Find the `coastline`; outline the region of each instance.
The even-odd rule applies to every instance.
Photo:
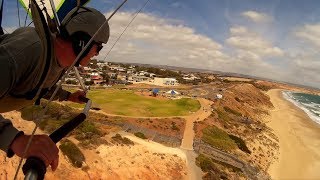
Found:
[[[267,92],[274,107],[274,109],[270,111],[270,115],[266,118],[268,126],[272,129],[279,139],[279,158],[270,165],[268,171],[272,179],[320,179],[320,126],[315,122],[303,111],[287,100],[282,95],[281,90],[271,90]]]

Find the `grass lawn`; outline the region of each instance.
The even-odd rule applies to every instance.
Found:
[[[113,114],[121,115],[134,116],[159,117],[174,116],[184,116],[196,111],[200,108],[200,103],[196,100],[187,98],[183,98],[178,100],[160,99],[149,97],[140,96],[136,94],[130,90],[124,90],[114,89],[102,90],[98,89],[96,90],[90,90],[87,95],[93,102],[93,103],[98,104],[101,109],[105,112]],[[73,103],[69,104],[73,107],[83,107],[83,105]]]

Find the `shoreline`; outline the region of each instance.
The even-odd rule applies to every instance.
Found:
[[[308,117],[318,125],[320,126],[320,122],[319,117],[314,115],[310,110],[303,106],[299,104],[299,103],[292,99],[291,95],[289,94],[293,93],[297,93],[293,91],[289,91],[283,92],[282,90],[282,95],[285,99],[293,104],[300,109],[302,109],[308,116]]]
[[[282,90],[271,90],[267,92],[274,107],[270,112],[270,115],[266,118],[267,122],[267,126],[274,130],[274,132],[279,139],[279,159],[270,164],[268,171],[272,179],[320,179],[320,126],[315,122],[301,109],[285,99],[282,94]]]

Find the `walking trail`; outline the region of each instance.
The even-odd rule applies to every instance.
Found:
[[[193,150],[193,140],[195,135],[194,130],[194,122],[201,121],[202,121],[211,115],[211,107],[212,101],[211,101],[201,98],[196,99],[200,102],[201,106],[201,107],[198,111],[193,114],[189,116],[185,117],[186,121],[186,123],[183,137],[182,141],[181,148],[187,150]]]

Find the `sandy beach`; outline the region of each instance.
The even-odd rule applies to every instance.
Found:
[[[282,97],[281,90],[272,90],[267,93],[270,97],[275,108],[271,110],[270,115],[267,119],[267,125],[272,128],[279,139],[279,159],[272,163],[268,171],[273,179],[320,179],[320,126],[311,120],[304,111],[293,105],[293,104]]]

